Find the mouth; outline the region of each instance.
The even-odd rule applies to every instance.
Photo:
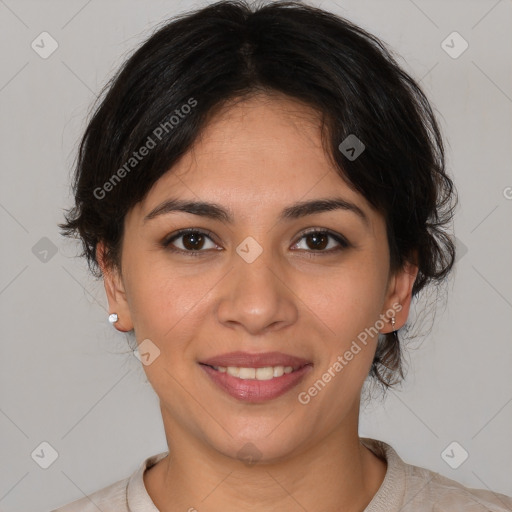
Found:
[[[238,400],[251,403],[259,403],[274,399],[285,394],[300,383],[313,368],[313,363],[304,359],[280,353],[251,354],[240,352],[236,352],[215,357],[199,363],[204,372],[208,375],[210,381],[220,390]]]
[[[307,364],[313,364],[308,360],[300,357],[278,352],[252,353],[247,352],[236,351],[215,356],[199,362],[215,368],[227,368],[231,367],[240,368],[252,368],[259,369],[265,367],[281,367],[285,368],[290,367],[294,370],[296,370]]]
[[[203,363],[200,363],[218,372],[227,374],[233,377],[243,380],[254,380],[263,381],[281,377],[286,374],[289,374],[297,371],[306,366],[306,364],[294,367],[290,366],[283,366],[279,365],[275,366],[253,367],[223,366],[207,365]]]

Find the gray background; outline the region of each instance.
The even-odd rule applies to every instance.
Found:
[[[62,221],[62,209],[70,206],[70,174],[77,143],[91,105],[105,81],[155,25],[178,12],[210,2],[69,0],[57,1],[0,0],[1,67],[0,71],[1,149],[0,227],[3,241],[0,274],[1,340],[0,375],[0,509],[5,512],[45,511],[83,496],[131,474],[147,456],[167,449],[157,398],[148,384],[139,361],[130,353],[125,336],[109,326],[103,285],[88,275],[85,262],[75,257],[77,246],[59,236],[57,223]],[[455,223],[460,253],[446,308],[440,306],[432,331],[409,350],[410,372],[401,391],[391,392],[384,403],[376,402],[362,411],[360,434],[388,441],[405,461],[428,468],[467,485],[512,495],[512,314],[511,146],[512,140],[512,3],[506,0],[450,1],[404,0],[382,1],[309,2],[343,15],[382,38],[403,57],[401,64],[420,81],[436,110],[447,141],[448,163],[461,197]],[[455,30],[470,44],[467,50],[456,59],[447,54],[440,43]],[[455,440],[470,454],[468,460],[453,470],[440,455]],[[30,46],[43,30],[49,32],[60,46],[45,60]],[[42,469],[30,455],[46,440],[60,455],[48,469]]]

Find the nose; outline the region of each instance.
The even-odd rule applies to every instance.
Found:
[[[298,313],[297,303],[299,299],[294,292],[285,270],[272,259],[271,251],[264,252],[253,261],[249,263],[236,253],[233,258],[233,268],[223,280],[218,290],[220,294],[217,305],[217,317],[219,322],[231,328],[243,330],[252,335],[258,335],[285,328],[297,321]]]

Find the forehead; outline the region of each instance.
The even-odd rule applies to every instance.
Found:
[[[320,115],[314,109],[285,96],[277,95],[258,96],[228,104],[213,116],[192,147],[171,169],[158,180],[138,207],[140,215],[144,216],[157,204],[171,195],[190,199],[214,201],[227,206],[241,216],[252,216],[255,209],[261,212],[263,208],[281,211],[283,204],[320,197],[340,195],[362,207],[369,207],[364,198],[348,186],[341,177],[322,145]]]
[[[216,109],[194,146],[197,151],[204,149],[212,150],[235,149],[232,143],[233,138],[248,145],[253,138],[278,146],[289,140],[293,142],[300,141],[307,144],[313,148],[321,149],[320,142],[320,113],[311,107],[292,98],[278,93],[266,94],[261,93],[250,97],[233,99]]]

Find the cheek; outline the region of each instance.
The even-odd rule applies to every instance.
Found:
[[[188,358],[193,359],[195,353],[187,351],[193,349],[191,342],[200,330],[204,317],[201,311],[203,303],[201,299],[207,291],[206,283],[195,280],[191,282],[156,264],[151,266],[151,272],[146,272],[141,268],[130,274],[130,308],[136,339],[139,344],[148,338],[154,345],[145,343],[149,350],[158,355],[151,362],[143,367],[148,379],[159,396],[163,396],[171,389],[175,389],[175,379],[182,383],[187,377],[187,364],[183,364]]]
[[[373,324],[379,318],[385,294],[385,280],[382,275],[382,269],[373,261],[361,262],[357,264],[343,266],[333,270],[325,278],[308,281],[304,284],[303,292],[298,295],[306,298],[305,302],[312,312],[328,326],[332,335],[344,340],[355,337],[361,331]]]
[[[166,359],[174,360],[177,353],[180,359],[194,358],[194,354],[186,352],[194,338],[199,338],[205,323],[211,315],[211,299],[214,295],[216,286],[225,272],[199,272],[194,264],[180,266],[171,264],[165,255],[158,254],[153,257],[140,253],[140,260],[132,259],[133,265],[127,264],[127,287],[130,297],[129,305],[136,337],[139,342],[147,338],[155,342]]]
[[[310,388],[313,393],[317,393],[319,398],[313,400],[322,410],[322,417],[327,421],[335,421],[349,409],[358,395],[373,361],[379,329],[375,330],[376,323],[380,316],[385,289],[385,281],[382,276],[382,269],[372,261],[344,268],[332,273],[330,278],[324,280],[324,286],[320,288],[312,286],[303,292],[312,299],[310,308],[321,321],[316,324],[328,326],[318,346],[321,353],[321,361],[318,368],[318,379],[325,383],[325,387],[320,385],[321,392]]]

